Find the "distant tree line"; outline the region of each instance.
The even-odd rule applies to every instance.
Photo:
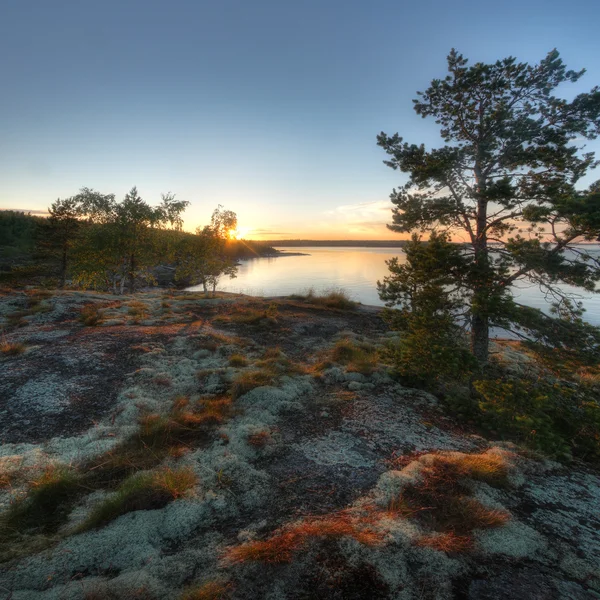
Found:
[[[275,251],[263,244],[230,239],[237,226],[237,217],[235,213],[220,206],[213,211],[210,224],[197,228],[195,235],[182,231],[182,215],[189,203],[175,198],[173,194],[163,194],[159,204],[152,206],[142,199],[134,186],[120,202],[113,194],[103,194],[86,187],[72,197],[58,199],[49,206],[47,219],[16,212],[0,212],[0,249],[5,250],[4,255],[15,254],[26,256],[40,267],[51,270],[58,276],[58,285],[63,288],[67,283],[86,289],[110,290],[114,293],[134,292],[139,286],[157,284],[157,267],[168,268],[171,283],[180,286],[201,284],[206,292],[215,290],[221,277],[236,277],[238,258],[267,254]],[[31,268],[21,271],[31,274]]]

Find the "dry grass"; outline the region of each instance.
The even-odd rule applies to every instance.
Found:
[[[208,581],[201,585],[192,587],[183,592],[179,599],[180,600],[224,600],[229,594],[232,589],[231,584],[219,581]]]
[[[229,365],[233,367],[243,367],[247,366],[248,362],[248,360],[244,355],[237,353],[236,354],[232,354],[229,358]]]
[[[18,342],[9,342],[4,337],[0,343],[0,353],[6,356],[14,356],[19,355],[25,352],[26,348],[25,344]]]
[[[93,304],[88,304],[83,307],[80,312],[79,316],[79,320],[86,326],[96,326],[100,324],[103,320],[103,316],[101,312],[99,307]]]
[[[127,303],[128,310],[128,314],[137,319],[142,319],[147,315],[149,311],[149,307],[143,302],[134,300]]]
[[[170,502],[186,495],[198,482],[197,477],[190,468],[174,469],[168,469],[164,468],[152,473],[139,473],[130,477],[123,482],[115,494],[108,498],[93,510],[85,521],[77,528],[77,532],[85,531],[103,526],[124,514],[139,510],[150,510],[162,508]]]
[[[336,288],[317,293],[313,288],[309,288],[305,294],[296,294],[289,297],[293,300],[296,300],[330,309],[349,310],[354,310],[358,304],[351,300],[349,295],[343,288]]]
[[[222,423],[233,414],[231,398],[221,397],[200,400],[191,407],[188,398],[180,397],[175,399],[169,415],[149,414],[140,418],[140,432],[113,449],[86,464],[82,469],[85,474],[86,485],[93,489],[116,486],[124,479],[142,470],[154,469],[168,456],[181,456],[190,449],[199,447],[208,442],[211,429]]]
[[[343,339],[338,341],[329,353],[329,358],[324,360],[316,366],[316,370],[322,370],[329,367],[334,363],[345,365],[348,372],[357,372],[366,375],[370,375],[377,369],[379,357],[376,348],[370,344],[354,342],[349,339]]]
[[[278,347],[267,349],[263,355],[262,359],[255,363],[256,367],[271,374],[275,378],[284,375],[292,376],[292,375],[305,373],[305,369],[300,364],[292,362]]]
[[[27,530],[35,530],[43,532],[53,532],[63,520],[69,507],[82,491],[81,478],[75,471],[66,467],[50,465],[46,468],[40,476],[29,482],[29,488],[26,495],[13,502],[8,509],[0,517],[0,538],[8,542],[12,536]]]
[[[266,310],[261,310],[250,308],[237,307],[237,311],[229,313],[218,315],[212,321],[219,323],[239,324],[246,325],[260,325],[264,321],[268,320],[269,318]]]
[[[260,370],[253,370],[240,373],[233,382],[231,389],[232,398],[236,399],[250,391],[258,387],[270,385],[274,382],[274,376],[270,371],[262,369]]]
[[[283,528],[265,541],[253,541],[228,549],[224,556],[225,562],[231,564],[247,562],[262,562],[274,564],[291,562],[295,553],[307,545],[313,539],[329,539],[352,538],[364,545],[375,546],[382,542],[383,535],[368,527],[369,523],[354,516],[348,511],[342,511],[326,517],[314,517]]]
[[[406,518],[414,518],[427,530],[441,534],[441,536],[425,536],[418,544],[430,547],[452,547],[454,552],[470,548],[472,532],[477,529],[494,528],[502,526],[508,521],[510,516],[507,512],[488,508],[472,497],[467,479],[475,479],[499,487],[504,487],[507,482],[507,469],[502,459],[496,455],[484,454],[472,455],[439,455],[434,457],[431,463],[423,467],[419,481],[406,487],[400,496],[394,499],[388,508],[390,512]]]
[[[162,490],[169,494],[173,499],[177,499],[187,495],[188,491],[198,483],[198,478],[191,468],[188,467],[179,469],[164,468],[158,471],[154,474],[153,484],[157,489]]]

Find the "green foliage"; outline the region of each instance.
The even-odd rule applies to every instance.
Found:
[[[211,224],[197,230],[195,236],[182,239],[176,251],[177,260],[176,281],[185,281],[187,285],[203,284],[205,294],[211,289],[214,295],[219,280],[224,276],[235,279],[238,266],[235,257],[227,250],[231,232],[237,228],[237,215],[232,211],[223,209],[220,205],[212,214]]]
[[[123,293],[126,283],[130,292],[134,292],[137,281],[153,282],[152,268],[162,259],[168,258],[168,237],[158,235],[160,230],[170,227],[177,231],[181,228],[181,214],[189,202],[177,201],[172,194],[162,195],[162,204],[153,207],[144,202],[134,186],[121,202],[116,202],[113,194],[104,195],[84,187],[76,198],[79,213],[88,223],[83,229],[75,259],[75,282],[84,287],[112,288],[115,293]]]
[[[44,222],[43,218],[16,211],[0,210],[0,256],[11,256],[30,253],[34,250],[37,231],[40,224]]]
[[[12,503],[8,510],[1,515],[0,522],[0,530],[2,537],[8,540],[14,535],[29,529],[36,529],[46,532],[53,532],[64,519],[74,499],[80,491],[81,480],[76,472],[65,467],[48,467],[41,477],[33,481],[26,496]]]
[[[511,57],[489,64],[477,63],[469,67],[465,58],[453,49],[448,57],[448,76],[435,80],[413,103],[417,114],[435,119],[445,146],[427,151],[424,145],[407,144],[399,135],[379,134],[378,143],[390,157],[386,164],[409,175],[409,183],[391,193],[393,222],[388,228],[398,232],[435,232],[440,230],[458,232],[466,241],[461,253],[461,269],[451,271],[446,285],[452,286],[451,299],[460,307],[465,319],[470,323],[472,351],[483,364],[488,360],[489,326],[510,327],[520,313],[514,310],[509,288],[519,279],[528,279],[561,300],[566,297],[559,285],[564,282],[591,290],[600,278],[599,260],[581,248],[572,249],[575,240],[597,240],[600,234],[600,184],[595,184],[585,191],[576,189],[577,182],[596,164],[593,153],[581,153],[575,139],[594,139],[600,132],[600,90],[596,87],[567,101],[552,94],[561,84],[577,82],[584,72],[567,71],[555,49],[537,65],[518,63]],[[407,274],[399,274],[398,295],[409,296]],[[392,292],[397,264],[391,263],[392,277],[387,284]],[[418,266],[427,274],[428,264]]]
[[[379,294],[389,307],[383,315],[392,328],[402,332],[399,340],[388,344],[386,355],[397,373],[408,382],[433,388],[442,381],[448,379],[462,379],[468,376],[474,367],[474,360],[465,343],[465,335],[456,321],[460,304],[453,295],[452,284],[466,267],[460,248],[450,242],[447,234],[432,232],[430,240],[423,244],[415,233],[405,247],[406,262],[401,265],[396,257],[387,262],[391,274],[378,283]]]
[[[583,386],[577,386],[563,382],[553,382],[541,379],[501,377],[494,379],[481,379],[474,382],[473,387],[479,394],[480,419],[483,425],[492,430],[559,458],[568,458],[573,454],[578,457],[593,460],[600,459],[600,406],[597,400],[597,394]]]
[[[392,363],[394,370],[405,382],[413,385],[424,386],[435,391],[439,384],[448,380],[464,380],[472,373],[476,366],[474,358],[467,346],[465,335],[456,325],[450,316],[427,317],[417,314],[406,315],[401,337],[397,341],[389,342],[386,348],[385,358]],[[395,315],[390,319],[397,319]]]

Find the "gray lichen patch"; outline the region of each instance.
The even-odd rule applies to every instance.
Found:
[[[362,468],[374,466],[375,460],[371,452],[361,443],[359,439],[349,434],[341,432],[332,432],[321,438],[307,440],[303,443],[294,447],[299,450],[310,460],[320,465],[345,465],[353,467]]]

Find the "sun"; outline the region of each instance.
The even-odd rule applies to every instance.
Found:
[[[239,227],[237,228],[229,230],[228,235],[229,239],[233,240],[237,240],[242,239],[252,230],[248,227]]]

